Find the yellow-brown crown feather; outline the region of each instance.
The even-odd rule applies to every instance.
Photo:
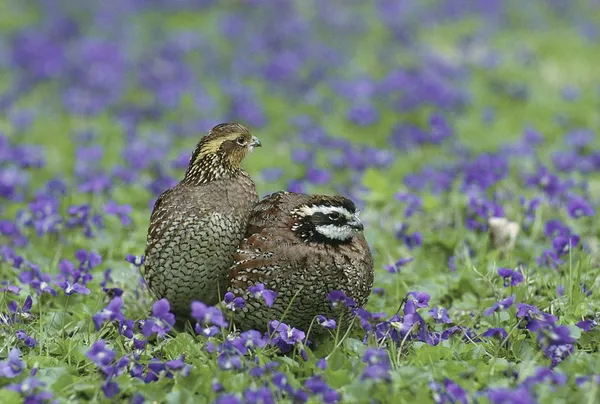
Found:
[[[242,160],[256,147],[262,146],[259,139],[252,135],[248,129],[242,125],[237,123],[222,123],[212,128],[210,132],[199,141],[191,158],[184,180],[185,183],[199,184],[209,182],[228,175],[232,175],[239,171]]]

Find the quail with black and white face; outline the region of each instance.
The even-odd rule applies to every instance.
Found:
[[[218,304],[226,289],[227,274],[233,260],[233,255],[244,236],[251,210],[258,200],[255,184],[240,166],[243,159],[256,147],[260,147],[261,143],[248,129],[238,123],[226,123],[215,126],[198,144],[191,157],[188,168],[182,181],[159,196],[152,212],[147,237],[145,256],[144,277],[150,289],[157,298],[167,298],[171,305],[171,310],[179,320],[185,320],[190,312],[190,305],[193,300],[199,300],[208,305]]]
[[[338,320],[344,315],[344,326],[348,326],[350,310],[343,305],[333,308],[328,300],[328,293],[340,289],[360,307],[365,305],[371,292],[373,283],[373,258],[363,234],[363,226],[353,201],[340,196],[310,195],[285,192],[279,192],[263,198],[254,209],[250,218],[246,235],[235,255],[235,262],[229,274],[230,282],[229,291],[246,299],[246,306],[235,313],[235,324],[242,329],[267,330],[269,321],[282,319],[286,311],[283,322],[306,332],[314,318],[319,315]],[[278,296],[271,308],[251,296],[247,289],[259,283],[264,284],[266,289],[277,291]],[[311,333],[322,331],[314,324]]]

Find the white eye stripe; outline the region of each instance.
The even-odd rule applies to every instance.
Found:
[[[346,208],[336,206],[332,207],[328,206],[303,206],[293,212],[301,216],[310,216],[316,213],[321,213],[327,215],[334,213],[338,213],[350,220],[355,216],[349,212]]]

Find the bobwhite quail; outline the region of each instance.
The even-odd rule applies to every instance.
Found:
[[[151,216],[146,242],[144,277],[149,287],[157,298],[167,298],[179,323],[186,320],[190,312],[190,305],[193,300],[198,300],[210,305],[216,305],[225,292],[228,271],[233,261],[233,255],[244,236],[251,210],[258,200],[255,185],[247,173],[239,167],[245,156],[261,143],[258,138],[252,136],[248,129],[238,123],[224,123],[216,126],[198,143],[192,155],[183,180],[174,187],[161,194],[155,203]]]
[[[246,306],[235,313],[235,322],[239,328],[266,331],[270,320],[280,320],[289,325],[307,331],[316,316],[321,315],[338,322],[344,316],[347,327],[350,310],[341,303],[334,309],[328,300],[328,293],[341,290],[360,307],[366,303],[372,289],[374,268],[371,252],[362,232],[363,226],[357,215],[355,204],[349,199],[339,196],[309,195],[285,192],[279,192],[263,198],[252,211],[246,235],[234,257],[236,261],[229,273],[230,284],[229,291],[246,300]],[[268,289],[275,291],[278,295],[271,307],[267,307],[261,300],[251,297],[248,288],[261,283]],[[314,336],[320,327],[313,325],[310,333]]]

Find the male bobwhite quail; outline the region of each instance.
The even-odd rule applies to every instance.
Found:
[[[279,320],[291,326],[307,331],[316,316],[321,315],[339,322],[341,316],[345,317],[345,327],[348,323],[350,310],[341,303],[334,310],[328,300],[328,293],[341,290],[360,307],[365,305],[372,289],[374,269],[371,252],[362,232],[363,226],[357,215],[355,204],[349,199],[339,196],[309,195],[285,192],[277,192],[262,199],[252,211],[246,235],[234,257],[235,261],[229,274],[230,283],[229,292],[246,299],[246,306],[235,313],[235,322],[240,329],[268,330],[268,321]],[[267,307],[261,300],[251,297],[247,288],[261,283],[268,289],[277,292],[278,296],[271,307]],[[313,325],[311,334],[319,330],[319,326]]]
[[[226,290],[227,274],[233,262],[233,255],[244,236],[251,210],[258,200],[255,185],[246,172],[239,165],[246,155],[261,144],[258,138],[252,136],[248,129],[238,123],[224,123],[216,126],[198,143],[192,155],[184,178],[179,184],[161,194],[154,205],[147,236],[144,277],[149,287],[158,298],[167,298],[177,319],[185,321],[190,313],[190,305],[193,300],[198,300],[210,305],[216,305]]]

